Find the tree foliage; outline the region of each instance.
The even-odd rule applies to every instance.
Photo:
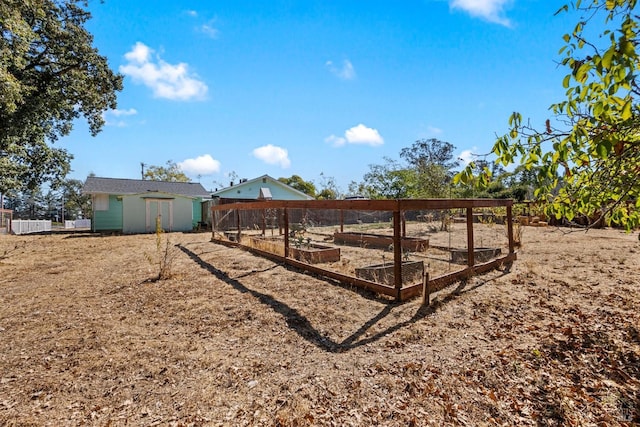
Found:
[[[417,180],[417,175],[415,170],[408,168],[397,161],[384,156],[384,164],[369,164],[369,170],[363,177],[363,181],[359,193],[371,199],[398,199],[410,197],[411,189],[415,187]]]
[[[158,166],[152,165],[147,168],[144,172],[143,178],[148,180],[174,182],[190,182],[190,180],[177,164],[170,160],[166,162],[166,166]]]
[[[450,143],[433,138],[429,139],[423,139],[415,141],[410,147],[406,147],[401,150],[400,155],[408,164],[418,171],[426,170],[435,165],[443,168],[452,175],[451,171],[460,164],[455,158],[454,153],[456,147]]]
[[[59,180],[68,172],[71,155],[64,150],[49,145],[59,137],[69,134],[76,119],[83,117],[87,120],[92,135],[98,134],[104,124],[102,112],[116,107],[116,92],[122,89],[122,77],[112,72],[105,57],[101,56],[93,45],[93,37],[84,27],[90,15],[86,8],[86,1],[74,0],[2,0],[0,7],[0,193],[23,188],[34,190],[43,182]]]
[[[316,195],[316,199],[321,200],[333,200],[338,199],[342,195],[340,190],[336,182],[334,177],[326,176],[321,171],[320,176],[320,182],[318,186],[318,190]]]
[[[84,183],[82,180],[72,179],[65,179],[59,186],[59,190],[64,201],[65,217],[69,219],[86,218],[90,218],[92,213],[91,206],[91,195],[83,194],[82,190]]]
[[[385,163],[369,165],[369,171],[364,175],[362,184],[352,184],[350,190],[356,190],[367,197],[376,199],[387,198],[393,199],[402,198],[436,198],[449,197],[454,168],[459,165],[454,156],[455,145],[436,139],[423,139],[415,142],[409,147],[403,148],[399,155],[406,163],[401,162],[385,157]]]
[[[632,229],[640,225],[640,116],[638,71],[640,63],[637,51],[638,39],[638,16],[634,14],[636,0],[594,0],[585,5],[578,1],[575,5],[562,7],[557,13],[574,11],[582,15],[572,32],[563,36],[565,44],[561,49],[562,63],[569,71],[561,83],[566,90],[566,99],[551,105],[550,109],[554,116],[540,127],[524,121],[520,113],[514,113],[509,120],[509,132],[497,140],[493,148],[499,163],[506,165],[519,162],[526,170],[535,172],[535,187],[534,198],[545,206],[546,213],[572,220],[576,215],[585,216],[595,222],[603,216],[610,222]],[[457,181],[484,187],[490,182],[491,175],[488,169],[479,174],[474,174],[472,164],[456,177]],[[586,31],[600,22],[604,22],[604,29],[599,38],[589,39]]]
[[[45,196],[39,186],[34,189],[26,189],[23,191],[13,193],[11,196],[5,199],[5,204],[7,208],[13,210],[13,219],[51,219],[48,215],[48,204]]]
[[[278,178],[278,182],[279,181],[287,185],[312,197],[316,197],[316,188],[313,182],[304,180],[298,175],[293,175],[289,178],[283,177]]]

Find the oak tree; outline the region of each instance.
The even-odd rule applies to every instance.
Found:
[[[289,186],[310,196],[315,197],[316,195],[316,188],[313,182],[309,181],[306,181],[298,175],[293,175],[290,177],[281,177],[277,180]]]
[[[44,182],[61,180],[69,170],[71,155],[63,149],[51,145],[60,137],[69,134],[76,119],[83,117],[88,122],[90,133],[95,136],[105,123],[102,114],[105,110],[116,108],[116,93],[122,89],[122,77],[111,70],[106,60],[93,45],[93,37],[84,27],[90,17],[85,0],[3,0],[0,4],[0,192],[19,191],[23,189],[35,189]]]
[[[189,178],[182,170],[178,164],[170,160],[166,162],[166,166],[160,166],[150,165],[144,172],[143,179],[155,181],[178,182],[190,182]]]

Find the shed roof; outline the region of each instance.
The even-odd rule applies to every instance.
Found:
[[[138,194],[148,192],[160,192],[179,195],[208,198],[210,194],[200,183],[184,182],[175,182],[144,180],[128,179],[93,177],[88,177],[83,186],[82,192],[86,194],[114,194],[118,195],[133,194]]]

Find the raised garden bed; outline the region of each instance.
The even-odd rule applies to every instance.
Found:
[[[501,248],[484,248],[474,248],[474,258],[475,262],[483,263],[495,258],[501,254]],[[468,249],[450,249],[451,257],[451,262],[458,264],[468,264]]]
[[[299,248],[291,245],[289,247],[289,256],[294,259],[312,264],[320,263],[335,262],[340,260],[340,248],[331,247],[312,243],[308,244],[304,242]]]
[[[394,285],[394,265],[393,261],[388,263],[380,264],[356,268],[355,271],[356,277],[371,281],[388,285]],[[413,284],[421,282],[424,270],[424,265],[423,261],[402,261],[402,282],[408,284]]]
[[[297,246],[291,239],[289,246],[289,257],[294,259],[312,264],[320,263],[335,262],[340,260],[340,249],[315,243],[308,243],[304,242]],[[284,254],[284,240],[280,237],[259,237],[250,237],[251,242],[250,246],[268,252],[283,256]]]
[[[334,243],[339,244],[343,244],[356,245],[366,247],[382,249],[386,249],[393,244],[393,237],[368,233],[348,232],[336,232],[334,235]],[[415,252],[419,252],[427,250],[429,246],[429,240],[422,238],[403,237],[401,240],[401,245],[403,249]]]

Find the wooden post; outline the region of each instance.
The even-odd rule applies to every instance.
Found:
[[[515,252],[515,248],[513,232],[512,208],[512,205],[508,205],[507,208],[506,215],[507,213],[507,227],[508,235],[509,253],[513,253]]]
[[[474,249],[473,221],[473,208],[471,207],[466,208],[467,231],[468,243],[467,241],[468,251],[468,266],[471,267],[475,264]]]
[[[344,232],[344,210],[340,210],[340,231],[341,233]]]
[[[284,228],[284,254],[285,258],[289,258],[289,226],[288,209],[284,208],[283,222]]]
[[[406,237],[406,224],[405,213],[403,210],[401,213],[402,232],[402,236],[403,238]]]
[[[238,242],[239,244],[241,237],[241,223],[240,210],[236,208],[237,231],[236,242]]]
[[[262,209],[262,230],[262,235],[266,237],[266,213],[265,209]]]
[[[429,278],[429,274],[426,268],[423,272],[423,279],[422,300],[422,305],[430,305],[430,299]]]
[[[401,296],[402,280],[402,262],[401,231],[401,215],[399,210],[393,210],[393,224],[394,232],[393,241],[394,263],[394,285],[396,292],[396,300],[400,300]]]
[[[214,210],[210,208],[211,217],[212,225],[212,234],[211,239],[213,240],[215,237],[215,232],[217,228],[217,211],[212,211]],[[95,222],[96,221],[92,221],[92,229]]]

